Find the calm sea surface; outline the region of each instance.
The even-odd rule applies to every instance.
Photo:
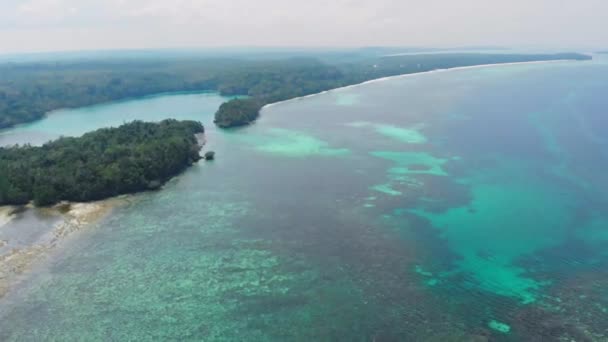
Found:
[[[216,162],[200,163],[167,184],[162,191],[142,194],[95,226],[76,235],[31,274],[22,287],[0,302],[0,340],[31,341],[157,341],[161,340],[240,341],[497,341],[607,340],[608,333],[608,61],[592,61],[500,66],[415,75],[352,87],[267,107],[256,125],[223,132],[212,126],[213,113],[224,99],[214,94],[177,94],[56,112],[41,121],[0,134],[0,144],[40,142],[62,135],[79,135],[86,131],[135,119],[154,120],[170,117],[203,121],[207,128],[208,148],[217,152]]]

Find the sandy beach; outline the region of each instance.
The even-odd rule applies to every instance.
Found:
[[[0,207],[0,228],[11,221],[15,216],[13,213],[14,213],[15,209],[15,207],[9,206],[3,206],[5,207]],[[0,248],[1,246],[1,241],[0,243]]]
[[[71,234],[97,222],[108,215],[115,207],[125,204],[127,200],[123,197],[88,203],[62,203],[49,208],[34,208],[29,204],[25,210],[33,210],[45,215],[49,215],[61,218],[57,222],[51,225],[47,234],[36,242],[25,246],[11,247],[10,237],[6,240],[0,240],[0,252],[5,249],[4,253],[0,253],[0,298],[6,295],[32,267],[35,263],[43,260],[48,253],[59,246]],[[0,230],[7,227],[16,216],[14,213],[17,207],[0,207]]]
[[[278,105],[294,101],[297,101],[308,98],[328,93],[342,91],[370,84],[396,79],[408,78],[433,73],[447,72],[494,67],[500,67],[517,65],[538,64],[556,63],[573,61],[565,59],[563,60],[531,61],[527,62],[493,63],[495,64],[482,64],[478,65],[457,67],[442,69],[437,69],[426,71],[384,77],[370,80],[355,84],[323,91],[318,93],[298,97],[268,104],[262,107],[262,109],[270,108]]]

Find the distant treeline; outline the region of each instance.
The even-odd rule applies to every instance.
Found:
[[[199,122],[189,121],[166,120],[159,123],[149,123],[137,121],[123,125],[117,128],[104,128],[84,135],[78,138],[61,138],[39,147],[19,146],[0,148],[0,205],[20,205],[31,201],[40,206],[51,205],[63,200],[81,202],[101,199],[122,194],[158,188],[169,179],[200,159],[198,142],[195,134],[204,132],[203,126]]]
[[[119,60],[43,63],[8,63],[0,65],[0,129],[41,118],[46,113],[55,109],[85,106],[105,102],[173,91],[217,91],[224,95],[244,95],[249,97],[236,99],[221,107],[216,116],[216,123],[223,128],[246,124],[257,118],[260,108],[266,104],[383,77],[447,68],[485,64],[569,59],[574,60],[591,59],[587,56],[573,53],[524,55],[518,54],[451,53],[372,57],[368,54],[354,54],[337,58],[291,58],[262,60],[256,59],[228,59],[224,58],[153,60]]]
[[[559,60],[588,60],[592,57],[574,53],[529,55],[513,54],[448,53],[450,54],[419,54],[395,56],[388,56],[329,65],[320,63],[308,66],[294,65],[288,70],[277,68],[258,70],[249,70],[245,73],[238,73],[224,83],[220,90],[223,95],[248,95],[249,98],[234,99],[222,105],[216,115],[215,121],[218,126],[225,128],[239,126],[253,122],[259,115],[259,111],[264,105],[297,97],[304,96],[340,87],[351,85],[378,78],[442,69],[489,64]]]

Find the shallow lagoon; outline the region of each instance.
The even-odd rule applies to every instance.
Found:
[[[217,151],[217,161],[194,166],[159,192],[143,194],[92,229],[81,232],[38,268],[23,287],[1,302],[0,339],[5,340],[325,340],[365,341],[470,339],[488,337],[499,340],[537,340],[559,336],[601,338],[608,323],[608,275],[605,271],[608,236],[606,153],[608,66],[603,61],[500,66],[415,75],[340,90],[266,107],[258,123],[238,130],[218,131],[211,125],[212,115],[223,99],[212,94],[187,94],[143,99],[61,112],[40,122],[0,135],[0,143],[82,133],[93,128],[137,118],[157,120],[167,116],[200,120],[208,127],[208,148]]]

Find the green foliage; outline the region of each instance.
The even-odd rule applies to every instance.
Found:
[[[123,125],[117,128],[104,128],[84,135],[78,138],[61,138],[39,147],[19,146],[0,148],[0,205],[13,204],[24,204],[32,200],[37,205],[41,206],[54,204],[62,200],[75,201],[87,201],[156,188],[194,162],[200,160],[198,144],[195,134],[205,131],[199,122],[166,120],[159,123],[148,123],[137,121]]]
[[[577,54],[542,54],[534,55],[465,53],[421,54],[386,57],[381,57],[382,51],[371,50],[354,53],[350,56],[339,57],[321,56],[325,62],[312,58],[289,58],[264,60],[215,58],[199,59],[93,60],[81,62],[27,63],[10,63],[0,64],[0,129],[42,118],[47,112],[57,109],[78,107],[166,92],[213,90],[229,96],[242,94],[256,99],[255,105],[260,108],[265,104],[311,94],[376,78],[451,67],[498,63],[566,59],[587,59],[591,57]],[[258,115],[249,113],[254,101],[224,106],[217,114],[216,122],[224,127],[236,126],[249,123]]]
[[[541,55],[453,53],[449,54],[424,54],[367,58],[340,63],[335,66],[324,65],[320,63],[294,64],[290,68],[280,67],[272,67],[267,69],[242,73],[237,73],[234,77],[223,81],[221,90],[224,95],[249,95],[251,99],[234,101],[221,106],[216,114],[216,124],[224,128],[245,125],[255,120],[259,115],[259,110],[266,104],[303,96],[379,78],[433,70],[467,66],[513,62],[522,62],[564,59],[588,59],[589,57],[576,54],[563,54]]]
[[[253,98],[249,98],[245,99],[234,99],[222,104],[216,114],[214,122],[220,127],[226,128],[229,127],[246,125],[254,121],[258,118],[262,103],[260,100]]]
[[[174,61],[151,61],[113,60],[111,61],[97,61],[17,64],[12,63],[0,64],[0,129],[10,127],[16,124],[38,120],[50,111],[65,108],[73,108],[167,92],[210,90],[218,89],[217,76],[238,65],[233,61],[210,60],[206,61],[180,60],[178,64]]]

